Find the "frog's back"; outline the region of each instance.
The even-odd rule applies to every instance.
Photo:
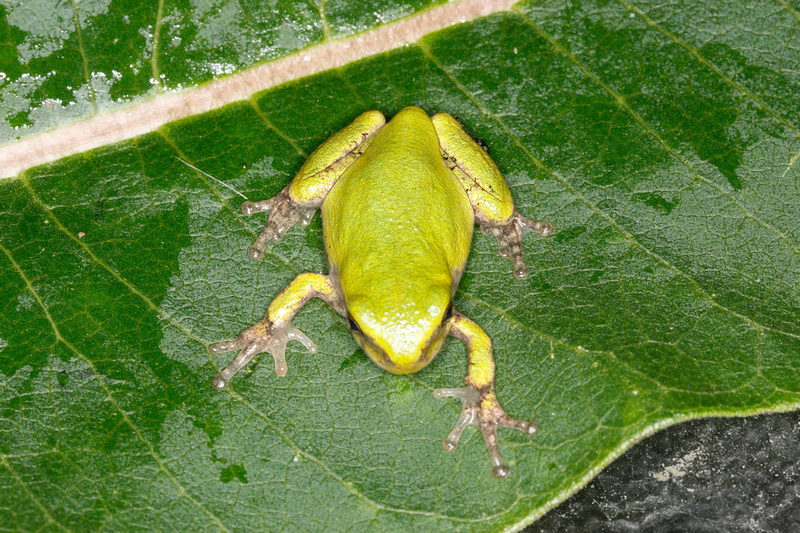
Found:
[[[456,178],[445,165],[440,152],[438,138],[428,115],[418,108],[406,108],[381,130],[365,152],[339,179],[329,193],[322,207],[325,240],[332,272],[338,275],[347,291],[405,301],[416,290],[427,290],[419,284],[453,285],[458,281],[469,251],[474,221],[473,211],[466,193]]]

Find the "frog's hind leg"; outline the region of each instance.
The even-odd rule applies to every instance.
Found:
[[[492,474],[499,479],[508,475],[510,469],[501,456],[498,443],[497,428],[502,427],[519,430],[528,435],[533,435],[537,429],[537,424],[532,421],[521,420],[510,417],[498,402],[494,390],[494,363],[491,342],[488,336],[476,323],[456,312],[452,319],[450,333],[464,341],[468,350],[469,368],[466,380],[468,386],[460,388],[443,388],[434,390],[433,394],[437,398],[453,397],[459,399],[462,405],[461,412],[454,427],[442,444],[446,451],[455,451],[464,428],[469,425],[476,425],[482,434],[492,466]]]
[[[290,228],[298,222],[308,226],[316,210],[320,207],[330,189],[344,172],[366,149],[373,139],[375,134],[385,123],[385,119],[379,111],[369,111],[359,116],[348,126],[328,139],[311,154],[291,182],[277,195],[271,199],[255,202],[247,201],[242,204],[242,212],[247,215],[263,212],[270,212],[268,221],[258,238],[248,250],[248,254],[254,258],[262,257],[268,241],[279,242]]]
[[[500,256],[512,258],[514,266],[514,276],[520,279],[527,277],[528,273],[522,249],[522,238],[525,233],[532,231],[548,236],[552,231],[552,226],[549,222],[532,221],[524,217],[514,210],[514,203],[509,189],[502,175],[492,159],[452,116],[443,113],[432,116],[432,121],[438,135],[444,161],[458,179],[468,195],[474,210],[476,220],[485,234],[493,234],[497,239]]]

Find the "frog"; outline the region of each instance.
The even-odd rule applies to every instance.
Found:
[[[211,380],[215,389],[225,389],[234,375],[260,353],[270,352],[277,376],[287,375],[286,344],[296,340],[314,354],[318,346],[291,323],[294,316],[311,298],[320,298],[344,317],[357,344],[376,365],[393,374],[407,374],[422,370],[434,359],[449,335],[466,343],[468,366],[464,387],[434,389],[434,397],[461,400],[461,410],[454,426],[442,443],[444,450],[455,451],[465,427],[476,424],[483,437],[494,477],[505,478],[510,471],[499,450],[497,428],[510,428],[531,436],[537,432],[537,422],[513,418],[502,408],[495,394],[495,364],[491,340],[479,325],[454,308],[454,297],[467,262],[475,224],[496,238],[500,256],[512,258],[513,275],[521,280],[529,275],[522,249],[522,236],[532,231],[546,237],[553,231],[551,223],[527,219],[516,211],[509,187],[489,153],[448,113],[429,115],[418,107],[405,107],[388,122],[380,111],[366,111],[312,152],[288,185],[272,199],[243,202],[242,214],[269,213],[267,223],[247,252],[254,260],[263,257],[268,244],[281,241],[294,224],[308,225],[320,208],[329,274],[301,273],[269,304],[265,318],[241,333],[235,340],[213,343],[207,348],[212,356],[238,350],[234,360]]]

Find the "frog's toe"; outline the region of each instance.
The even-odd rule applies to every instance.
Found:
[[[492,474],[497,478],[503,478],[507,476],[509,472],[509,467],[504,461],[499,450],[497,432],[497,426],[520,430],[528,436],[532,436],[537,431],[537,424],[533,421],[518,420],[507,416],[504,411],[500,408],[501,413],[491,415],[480,420],[479,425],[490,459],[492,466]]]
[[[529,436],[533,436],[538,430],[538,424],[534,421],[515,419],[507,415],[498,421],[498,425],[505,428],[515,429]]]
[[[247,201],[242,204],[242,210],[245,215],[250,215],[261,212],[270,212],[269,218],[267,223],[253,244],[248,250],[248,254],[253,258],[257,259],[263,257],[266,246],[270,242],[280,242],[291,227],[299,222],[303,225],[309,225],[316,209],[302,206],[292,199],[288,187],[271,199],[258,202]]]
[[[511,257],[513,264],[513,274],[518,280],[528,277],[529,271],[525,263],[522,247],[522,238],[525,233],[535,232],[545,236],[552,233],[552,225],[548,222],[530,220],[515,211],[505,224],[493,225],[480,228],[485,233],[491,232],[496,238],[498,243],[498,252],[501,257]]]
[[[291,340],[297,340],[313,353],[317,352],[317,346],[306,335],[289,323],[279,326],[271,326],[267,321],[262,321],[244,331],[236,340],[217,343],[211,345],[207,348],[211,354],[216,354],[236,350],[240,350],[234,361],[212,379],[212,385],[219,390],[224,389],[235,374],[249,363],[255,355],[265,352],[270,352],[274,359],[275,371],[278,376],[285,376],[288,370],[285,353],[287,343]]]
[[[450,397],[459,398],[462,402],[462,409],[455,425],[442,444],[445,451],[453,451],[457,448],[458,442],[464,429],[469,425],[476,425],[481,432],[492,466],[492,474],[499,479],[508,476],[509,468],[500,454],[498,442],[497,427],[516,429],[530,436],[536,432],[537,426],[535,422],[516,419],[509,417],[497,401],[493,391],[482,392],[474,387],[448,389],[435,389],[433,395],[438,398]]]
[[[226,388],[232,377],[251,360],[254,356],[263,351],[255,342],[247,345],[237,356],[232,363],[221,372],[212,378],[212,385],[219,390]],[[235,342],[229,343],[218,343],[218,345],[234,344]],[[211,345],[208,351],[212,351]]]
[[[266,199],[268,200],[257,201],[259,202],[246,201],[242,204],[241,209],[244,215],[250,216],[256,213],[264,212],[268,212],[272,209],[273,199]]]
[[[544,221],[533,221],[523,216],[517,212],[515,212],[514,219],[524,234],[528,232],[533,232],[538,233],[543,236],[547,236],[552,233],[553,227],[551,223]]]
[[[443,448],[448,452],[452,452],[457,448],[462,432],[468,425],[475,424],[475,409],[471,407],[479,398],[479,394],[476,389],[469,387],[452,389],[444,388],[437,389],[433,391],[434,397],[441,399],[448,397],[453,397],[462,400],[462,410],[452,430],[442,443]]]
[[[208,346],[208,350],[211,355],[232,351],[242,348],[236,340],[232,341],[225,341],[212,344]]]

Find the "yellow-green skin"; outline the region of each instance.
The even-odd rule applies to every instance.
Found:
[[[314,352],[317,346],[290,323],[294,316],[310,298],[320,297],[346,318],[356,341],[376,364],[393,373],[404,374],[424,369],[441,348],[449,333],[467,344],[469,363],[466,387],[434,390],[435,397],[454,397],[462,400],[462,413],[443,445],[448,452],[454,450],[465,426],[475,424],[482,432],[495,477],[505,477],[509,470],[499,452],[496,427],[509,427],[533,435],[536,423],[510,418],[499,404],[494,393],[494,361],[490,339],[477,324],[454,310],[452,299],[466,263],[475,221],[497,238],[501,255],[513,258],[515,277],[527,277],[521,245],[522,234],[531,230],[547,236],[553,228],[546,222],[532,222],[516,212],[506,183],[491,158],[452,117],[446,114],[428,115],[420,109],[409,106],[387,123],[377,110],[364,113],[314,151],[292,181],[277,197],[259,202],[244,202],[244,213],[270,212],[269,222],[248,252],[255,258],[263,256],[268,241],[278,241],[295,222],[307,224],[317,207],[322,209],[324,238],[330,267],[329,275],[302,273],[273,300],[264,319],[242,333],[237,339],[208,346],[211,354],[240,350],[235,360],[211,381],[219,390],[258,353],[271,351],[279,377],[287,373],[285,350],[288,340],[297,340]]]
[[[344,300],[346,308],[362,331],[354,335],[358,343],[378,365],[391,372],[404,374],[417,371],[427,365],[439,350],[449,330],[442,320],[463,271],[469,251],[474,223],[473,210],[466,192],[444,162],[440,152],[437,134],[428,115],[418,108],[410,108],[403,111],[381,129],[364,153],[344,172],[330,191],[322,206],[323,230],[331,275]]]

